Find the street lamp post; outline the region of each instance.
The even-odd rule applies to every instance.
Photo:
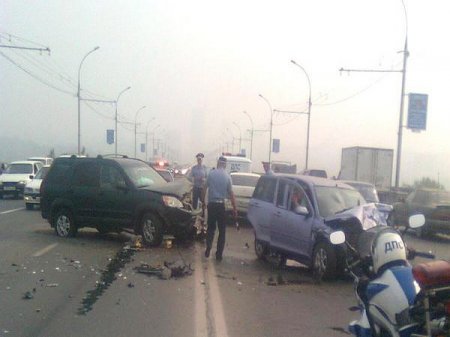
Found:
[[[160,127],[159,123],[158,125],[154,127],[152,131],[153,137],[152,153],[152,157],[154,160],[155,148],[155,137],[156,129]]]
[[[89,55],[100,48],[97,45],[95,48],[90,51],[85,55],[80,63],[80,65],[78,71],[78,87],[77,91],[78,109],[78,155],[82,154],[81,153],[81,132],[80,103],[81,99],[80,94],[80,80],[81,68],[84,61],[87,57]]]
[[[136,150],[137,146],[137,116],[139,112],[145,108],[147,107],[145,106],[143,106],[137,110],[135,116],[135,131],[134,148],[134,156],[136,159],[137,154]]]
[[[311,97],[311,84],[310,79],[305,69],[300,65],[293,60],[291,60],[291,62],[302,70],[306,76],[308,81],[309,90],[308,109],[308,113],[307,111],[308,116],[307,127],[307,132],[306,149],[305,170],[308,169],[309,149],[310,126],[311,106],[312,106]]]
[[[229,128],[226,128],[227,132],[228,131],[232,138],[231,147],[231,151],[233,154],[234,150],[234,140],[235,138],[233,134]]]
[[[155,118],[153,116],[148,122],[146,128],[146,160],[148,163],[148,128],[150,124]]]
[[[259,94],[259,98],[260,97],[268,104],[270,111],[270,134],[269,151],[269,164],[271,161],[272,143],[272,138],[273,120],[273,111],[272,107],[270,103],[263,95]]]
[[[132,88],[129,86],[120,92],[116,100],[115,109],[115,156],[117,156],[118,137],[117,131],[118,115],[118,102],[120,98],[121,95],[126,91]]]
[[[246,115],[247,115],[250,121],[251,125],[251,129],[250,132],[251,130],[250,151],[250,160],[252,160],[252,150],[253,140],[254,128],[252,119],[250,115],[245,111],[242,112]]]
[[[241,129],[237,123],[235,122],[233,122],[233,126],[234,125],[238,128],[239,132],[239,146],[238,153],[241,153],[242,147],[242,134]]]

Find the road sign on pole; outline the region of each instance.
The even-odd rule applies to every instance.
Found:
[[[411,129],[414,131],[425,130],[426,128],[427,108],[428,94],[421,94],[409,93],[408,115],[407,124],[407,128]]]
[[[277,153],[281,152],[280,151],[280,139],[273,139],[272,152]]]
[[[145,143],[141,143],[141,152],[144,153],[146,151],[145,146],[146,144]]]
[[[113,144],[114,142],[114,130],[112,129],[107,129],[106,132],[106,138],[107,144]]]

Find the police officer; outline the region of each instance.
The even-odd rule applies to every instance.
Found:
[[[271,168],[270,166],[270,162],[262,161],[264,162],[262,162],[265,173],[265,175],[273,175],[274,173]]]
[[[225,232],[226,228],[225,219],[225,200],[230,199],[233,209],[233,217],[236,218],[237,214],[234,194],[232,190],[232,185],[231,178],[225,169],[226,165],[226,158],[222,156],[218,160],[217,169],[211,171],[207,178],[206,186],[208,190],[208,201],[207,205],[208,213],[208,223],[206,243],[205,257],[209,257],[213,242],[217,223],[219,234],[217,242],[216,259],[217,261],[221,261],[225,243]],[[205,188],[204,195],[206,192]]]
[[[202,203],[204,199],[202,198],[203,190],[207,175],[206,166],[202,165],[202,161],[204,157],[203,153],[199,153],[196,155],[197,161],[197,165],[193,166],[190,173],[189,178],[194,184],[193,189],[192,202],[194,210],[195,208],[196,210],[198,205],[198,201],[201,197]]]

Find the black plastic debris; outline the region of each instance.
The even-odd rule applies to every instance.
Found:
[[[155,267],[147,264],[142,264],[134,269],[139,273],[156,276],[162,279],[167,280],[171,278],[180,278],[185,276],[192,275],[193,270],[190,265],[186,265],[183,261],[179,260],[174,262],[169,262],[165,261],[163,266],[159,266]]]
[[[130,284],[129,282],[127,286],[129,287],[127,288],[133,288],[136,286],[134,284],[130,282]]]
[[[28,291],[24,294],[23,299],[29,300],[34,298],[34,297],[31,291]]]
[[[244,246],[246,249],[249,249],[250,247],[248,243],[246,242]]]

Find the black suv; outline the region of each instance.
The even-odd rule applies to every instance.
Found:
[[[80,227],[95,227],[101,233],[113,231],[119,231],[125,228],[133,229],[135,233],[141,235],[145,244],[152,246],[156,246],[160,244],[165,233],[169,233],[179,237],[189,235],[193,230],[193,217],[191,205],[184,201],[190,193],[190,186],[183,181],[168,183],[152,168],[146,163],[137,159],[121,158],[104,158],[100,156],[96,158],[78,158],[74,156],[70,158],[56,158],[41,186],[41,211],[42,217],[48,220],[58,236],[63,237],[75,236]]]

